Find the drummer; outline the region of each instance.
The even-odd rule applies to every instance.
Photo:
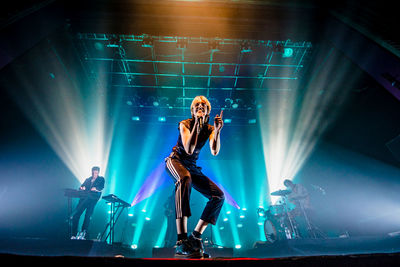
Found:
[[[292,211],[293,214],[300,215],[302,211],[301,208],[303,208],[305,212],[307,212],[311,211],[312,207],[311,207],[309,194],[307,190],[303,185],[299,184],[295,184],[290,180],[286,179],[285,181],[284,179],[284,185],[288,188],[289,188],[291,192],[287,197],[290,202],[296,205],[296,207],[294,211]]]

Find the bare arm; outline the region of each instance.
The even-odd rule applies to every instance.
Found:
[[[182,140],[183,145],[186,153],[190,155],[194,153],[193,152],[197,144],[198,136],[198,135],[200,131],[199,124],[197,119],[195,119],[195,123],[193,128],[191,132],[184,124],[180,123],[180,132]]]
[[[220,130],[216,130],[214,129],[209,138],[209,139],[211,154],[215,156],[218,155],[218,154],[220,150]]]
[[[223,126],[223,121],[222,119],[223,111],[221,111],[221,114],[216,116],[214,120],[214,129],[209,138],[209,139],[211,154],[215,156],[218,155],[218,154],[220,150],[220,133]]]

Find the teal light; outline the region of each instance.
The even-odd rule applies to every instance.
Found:
[[[138,116],[132,116],[131,119],[133,121],[140,121],[140,117]]]
[[[293,49],[291,48],[284,48],[284,52],[282,56],[284,58],[292,57],[293,55]]]
[[[166,120],[166,118],[164,117],[158,117],[158,121],[161,122],[165,122]]]
[[[168,221],[167,217],[164,217],[163,223],[160,230],[156,243],[154,247],[160,247],[162,246],[165,239],[166,233],[167,231]]]

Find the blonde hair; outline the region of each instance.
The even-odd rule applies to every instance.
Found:
[[[211,105],[208,99],[204,96],[196,96],[193,100],[191,104],[190,109],[193,116],[193,109],[194,105],[198,102],[205,102],[205,103],[207,107],[207,115],[209,115],[211,110]]]

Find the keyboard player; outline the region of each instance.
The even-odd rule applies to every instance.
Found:
[[[88,235],[88,230],[92,215],[95,207],[97,203],[101,196],[102,191],[104,188],[105,180],[103,176],[99,176],[100,168],[96,166],[92,168],[92,175],[83,182],[79,189],[79,190],[87,192],[87,196],[80,199],[72,216],[72,235],[71,239],[86,239]],[[78,229],[78,225],[81,215],[85,212],[84,220],[81,228],[81,232],[77,236]]]

